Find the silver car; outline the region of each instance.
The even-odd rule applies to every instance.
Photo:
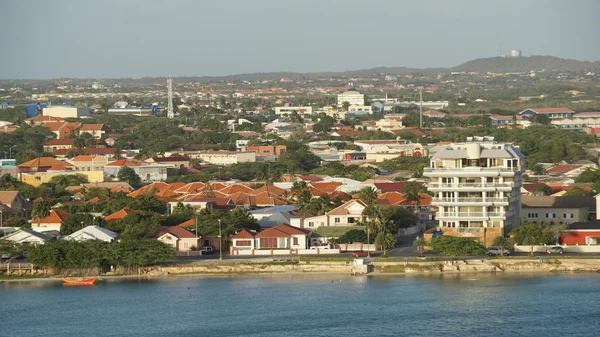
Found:
[[[507,256],[511,254],[509,250],[505,249],[495,246],[491,246],[487,248],[487,255],[492,256],[498,256],[502,255]]]

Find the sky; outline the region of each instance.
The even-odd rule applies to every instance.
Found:
[[[600,0],[561,1],[553,0],[428,0],[411,1],[391,0],[72,0],[0,0],[0,79],[93,78],[113,78],[155,76],[215,76],[245,73],[282,71],[309,72],[354,70],[383,66],[430,67],[452,67],[476,58],[497,56],[511,49],[521,49],[524,55],[546,55],[590,61],[600,60],[600,44],[598,44]]]

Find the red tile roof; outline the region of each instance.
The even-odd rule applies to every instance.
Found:
[[[553,167],[549,169],[547,169],[547,174],[556,176],[557,175],[561,175],[573,170],[577,169],[582,167],[582,165],[574,165],[568,164],[570,165],[558,165]]]
[[[286,238],[292,235],[305,235],[307,234],[298,229],[294,227],[285,224],[282,224],[266,229],[258,233],[255,237],[258,238]]]
[[[106,222],[110,222],[123,219],[125,217],[129,214],[134,213],[142,213],[142,212],[138,210],[128,209],[123,209],[111,214],[104,217],[104,221]]]
[[[381,191],[381,193],[392,192],[400,192],[404,189],[405,183],[406,182],[394,182],[390,183],[374,183],[375,187]]]
[[[65,138],[67,139],[54,139],[50,140],[45,143],[44,142],[44,146],[50,146],[57,145],[55,146],[64,145],[62,146],[69,145],[73,145],[73,139],[69,138]]]
[[[185,238],[196,238],[195,234],[181,227],[175,226],[161,226],[155,236],[155,238],[159,238],[165,235],[166,234],[170,234],[180,239]]]
[[[253,239],[254,237],[254,235],[252,233],[245,229],[242,229],[233,236],[232,235],[232,239]]]
[[[63,211],[59,210],[50,210],[49,215],[39,220],[40,223],[61,223],[65,220],[71,216],[71,215]],[[31,219],[31,223],[36,223],[38,222],[38,217]]]

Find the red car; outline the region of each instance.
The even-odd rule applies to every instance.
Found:
[[[368,252],[364,251],[354,251],[353,253],[352,251],[352,256],[355,257],[367,257],[369,255]]]

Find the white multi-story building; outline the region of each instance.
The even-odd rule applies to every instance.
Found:
[[[438,207],[437,218],[442,231],[447,235],[467,237],[473,237],[489,247],[497,236],[505,235],[520,224],[522,174],[525,170],[525,157],[518,148],[509,143],[496,143],[492,137],[468,137],[467,142],[449,144],[434,154],[430,159],[430,167],[424,169],[424,175],[432,179],[427,189],[435,195],[431,205]]]
[[[337,99],[337,103],[338,107],[342,106],[343,102],[347,102],[352,106],[365,106],[365,95],[360,93],[359,91],[353,88],[351,88],[341,94],[338,94]]]

